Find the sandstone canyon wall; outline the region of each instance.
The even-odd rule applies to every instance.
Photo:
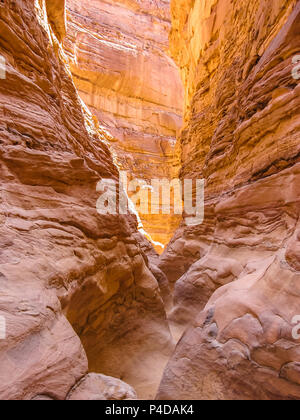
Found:
[[[161,258],[160,267],[167,275],[174,288],[174,307],[170,317],[179,334],[188,326],[164,373],[157,398],[194,399],[300,399],[300,342],[292,336],[293,319],[300,312],[300,227],[299,223],[300,197],[300,82],[292,77],[293,58],[300,51],[300,2],[292,0],[275,1],[271,0],[236,1],[222,0],[172,0],[171,51],[180,68],[185,87],[185,121],[180,140],[182,154],[181,178],[205,178],[205,221],[199,227],[188,227],[183,222]]]
[[[169,0],[149,0],[145,1],[131,0],[93,0],[86,2],[79,0],[67,0],[68,14],[68,31],[65,43],[65,48],[70,58],[70,65],[75,83],[81,97],[95,116],[99,119],[101,126],[111,134],[111,147],[120,168],[127,170],[130,178],[139,178],[150,184],[152,178],[164,178],[171,179],[177,176],[179,160],[175,150],[176,135],[182,124],[183,89],[177,67],[167,54],[169,32],[171,28]],[[171,215],[140,214],[144,228],[154,241],[166,245],[171,238],[180,220],[180,216],[175,216],[172,211]],[[158,244],[157,251],[162,250]]]
[[[97,182],[103,178],[118,179],[119,174],[107,145],[108,140],[95,126],[92,115],[84,108],[73,83],[60,42],[66,33],[64,1],[5,0],[0,3],[0,53],[6,62],[6,77],[0,80],[0,175],[1,179],[0,224],[0,320],[6,319],[6,338],[0,340],[0,399],[119,399],[136,398],[135,391],[117,379],[110,378],[104,375],[115,376],[135,386],[140,397],[150,398],[157,388],[160,371],[172,346],[172,342],[157,281],[148,268],[148,259],[142,249],[143,239],[137,231],[137,219],[133,216],[101,216],[96,212]]]
[[[300,0],[171,0],[172,28],[168,1],[108,0],[5,0],[0,3],[0,56],[6,61],[6,73],[0,83],[0,399],[75,400],[154,398],[167,399],[300,399],[300,340],[293,335],[293,318],[300,315],[300,161],[300,81],[292,76],[293,57],[300,54]],[[179,170],[181,179],[205,179],[205,219],[200,226],[187,226],[185,215],[163,254],[159,257],[150,243],[138,230],[138,221],[134,214],[99,215],[96,209],[98,180],[109,178],[118,181],[120,168],[147,181],[157,177],[173,178]],[[178,219],[164,217],[143,217],[143,223],[155,240],[166,243],[174,230]],[[169,29],[171,53],[180,70],[185,92],[184,123],[175,146],[175,135],[180,125],[182,90],[175,65],[167,54]],[[2,339],[2,319],[6,321],[6,337]],[[169,326],[178,342],[175,350]]]

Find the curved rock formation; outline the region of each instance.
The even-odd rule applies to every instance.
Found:
[[[181,227],[180,234],[176,234],[161,260],[160,267],[167,275],[172,266],[171,283],[182,277],[182,264],[176,263],[185,253],[184,247],[197,240],[202,259],[191,258],[189,271],[175,284],[175,308],[171,319],[182,327],[191,325],[181,339],[164,373],[158,397],[164,399],[300,399],[299,367],[300,363],[300,343],[292,333],[294,317],[299,313],[300,288],[299,256],[300,165],[299,161],[300,141],[300,84],[292,77],[293,57],[299,50],[300,40],[299,22],[300,2],[291,0],[275,2],[268,0],[235,3],[224,0],[186,2],[172,1],[173,26],[171,49],[181,68],[186,89],[186,103],[185,126],[181,137],[182,159],[182,177],[206,178],[206,214],[204,224],[198,227]]]
[[[19,0],[6,0],[0,3],[0,22],[1,28],[0,51],[6,62],[6,78],[0,81],[1,124],[0,137],[0,174],[1,178],[0,225],[0,315],[6,326],[6,337],[0,339],[0,399],[65,399],[70,391],[88,372],[87,352],[91,369],[126,380],[136,387],[139,396],[150,398],[156,390],[161,368],[173,346],[157,281],[148,268],[148,263],[136,238],[138,222],[134,216],[99,215],[95,209],[99,195],[96,191],[97,182],[103,178],[118,179],[119,175],[107,145],[108,141],[94,125],[92,117],[83,107],[65,64],[65,59],[59,40],[63,35],[64,10],[60,1],[45,1]],[[158,372],[157,377],[147,368],[151,363]],[[137,377],[137,359],[142,366]],[[85,349],[74,329],[81,337]],[[93,348],[95,340],[100,344]]]
[[[90,373],[77,383],[67,396],[67,400],[73,401],[77,400],[134,400],[138,398],[134,390],[129,386],[123,382],[115,378],[108,377],[104,375]]]
[[[62,0],[5,0],[0,2],[0,336],[0,399],[35,400],[91,400],[153,398],[159,386],[157,399],[300,399],[300,95],[299,52],[300,44],[300,0],[172,0],[171,52],[181,70],[185,91],[184,126],[174,147],[175,135],[180,123],[181,87],[174,64],[167,56],[167,34],[170,28],[168,0],[89,0],[67,0],[68,18]],[[120,169],[127,169],[131,178],[172,178],[179,168],[181,179],[205,179],[205,216],[202,225],[188,225],[187,213],[161,257],[141,232],[138,214],[99,214],[99,181],[107,178],[119,185]],[[142,219],[155,240],[166,242],[179,219],[160,215]],[[170,327],[178,344],[175,350]]]
[[[124,0],[117,2],[110,0],[94,0],[86,2],[79,0],[67,0],[68,12],[68,35],[65,41],[65,48],[70,58],[70,65],[75,83],[80,95],[93,114],[97,116],[102,126],[112,134],[111,147],[121,168],[128,171],[129,178],[139,178],[149,183],[154,178],[164,178],[171,179],[177,176],[178,157],[175,152],[176,133],[181,126],[183,91],[178,69],[166,53],[170,26],[169,2],[164,0],[150,1]],[[153,241],[164,245],[168,243],[181,218],[173,214],[163,215],[140,214],[145,231],[152,237]],[[156,250],[162,251],[159,245]]]

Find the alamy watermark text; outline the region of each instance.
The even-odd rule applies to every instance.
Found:
[[[136,210],[139,214],[151,214],[156,215],[161,214],[168,215],[172,213],[178,215],[185,214],[185,222],[188,226],[192,226],[202,224],[204,219],[204,187],[205,183],[203,179],[185,179],[182,181],[179,179],[167,180],[169,179],[152,179],[150,184],[144,180],[136,179],[128,180],[128,175],[126,171],[121,171],[119,182],[113,179],[102,179],[97,185],[97,192],[101,193],[96,205],[98,213],[102,215],[109,214],[120,214],[124,215],[130,212],[135,214]]]

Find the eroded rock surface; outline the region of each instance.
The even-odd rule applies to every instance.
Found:
[[[87,354],[90,359],[90,368],[99,373],[117,376],[135,386],[140,397],[151,397],[156,390],[162,365],[172,345],[162,300],[157,282],[151,272],[136,239],[137,222],[134,216],[100,216],[96,210],[97,193],[96,184],[102,178],[118,179],[119,175],[107,145],[108,139],[96,127],[91,116],[83,107],[66,66],[64,54],[59,41],[63,34],[64,11],[62,2],[47,0],[47,10],[43,1],[21,0],[6,0],[0,3],[0,52],[6,61],[6,79],[0,81],[1,126],[0,131],[0,217],[0,316],[6,320],[6,338],[0,341],[0,399],[32,399],[36,398],[65,399],[71,389],[88,371]],[[143,366],[135,376],[137,359]],[[159,373],[153,376],[149,368],[151,364]],[[155,351],[151,355],[152,343]]]
[[[177,67],[167,54],[170,23],[169,1],[161,0],[151,1],[123,0],[118,2],[95,0],[85,2],[81,0],[67,0],[68,12],[68,35],[65,41],[65,48],[70,58],[70,65],[75,83],[81,96],[93,114],[97,116],[102,126],[111,133],[111,147],[121,168],[128,171],[129,178],[139,178],[150,184],[153,178],[170,178],[177,177],[179,157],[175,149],[176,135],[182,123],[183,89]],[[172,213],[171,215],[140,214],[145,229],[154,241],[164,245],[168,243],[181,219]],[[163,251],[158,244],[157,251]]]
[[[292,76],[292,57],[299,52],[300,40],[299,24],[300,12],[300,1],[270,1],[232,2],[224,0],[187,2],[183,0],[172,2],[173,25],[171,46],[173,54],[181,68],[186,90],[186,104],[185,125],[181,138],[182,160],[181,177],[205,178],[206,182],[205,220],[202,226],[194,227],[182,226],[175,235],[161,259],[160,266],[175,287],[175,307],[170,318],[181,330],[186,326],[190,326],[181,339],[164,373],[158,398],[211,399],[253,399],[300,398],[299,368],[300,342],[292,335],[293,319],[299,312],[299,255],[300,165],[299,161],[300,141],[300,84]],[[189,261],[184,259],[185,248],[198,241],[198,257],[192,252]],[[188,265],[183,271],[182,264],[184,260]]]
[[[134,400],[138,398],[133,388],[121,381],[115,378],[107,377],[108,376],[92,373],[87,375],[80,381],[75,386],[70,392],[66,399],[71,401],[76,400]]]
[[[88,1],[70,0],[68,14],[69,31],[63,50],[62,43],[66,30],[66,16],[63,1],[4,0],[0,4],[0,54],[6,61],[6,76],[0,79],[1,124],[0,129],[0,399],[79,400],[153,398],[167,360],[157,399],[300,399],[300,342],[295,335],[295,316],[299,315],[300,281],[300,160],[300,89],[299,80],[292,77],[293,57],[300,52],[300,2],[295,0],[257,0],[233,2],[229,0],[172,0],[171,51],[181,71],[185,89],[184,126],[177,145],[173,147],[175,133],[178,128],[181,92],[174,65],[165,52],[170,25],[167,1]],[[161,258],[138,229],[138,219],[133,215],[99,215],[96,210],[98,180],[105,178],[119,180],[119,168],[128,169],[131,175],[149,180],[153,177],[172,177],[180,164],[182,178],[205,178],[205,222],[198,226],[187,226],[185,217]],[[174,219],[164,217],[143,221],[151,224],[153,232],[166,241],[174,227]],[[173,346],[169,325],[179,342],[172,356]],[[94,114],[90,113],[80,98],[75,85]],[[72,73],[68,70],[66,52],[69,57]],[[3,319],[7,334],[3,340]]]

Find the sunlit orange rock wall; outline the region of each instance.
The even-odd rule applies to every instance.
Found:
[[[0,3],[0,55],[6,60],[6,78],[0,80],[0,309],[1,322],[6,319],[6,337],[0,339],[0,399],[28,399],[133,398],[136,394],[130,387],[117,380],[94,374],[86,376],[89,371],[117,377],[134,385],[140,397],[152,397],[157,387],[161,370],[172,344],[159,288],[156,280],[148,268],[149,262],[141,247],[143,242],[137,231],[137,222],[134,216],[100,216],[96,210],[97,193],[96,186],[101,178],[118,179],[118,172],[107,145],[108,139],[97,131],[91,116],[84,110],[66,65],[64,53],[58,41],[64,34],[64,13],[63,2],[47,1],[34,2],[30,0],[5,0]]]
[[[257,398],[261,399],[300,398],[300,343],[292,334],[294,317],[300,313],[299,231],[300,187],[300,82],[292,77],[293,57],[300,52],[300,2],[293,0],[274,1],[270,0],[233,1],[225,0],[173,0],[172,5],[171,51],[180,68],[185,87],[185,121],[180,140],[182,154],[181,177],[205,178],[205,222],[197,227],[181,226],[161,258],[160,268],[165,272],[174,288],[175,306],[170,316],[178,335],[188,327],[165,371],[158,398],[231,399]]]
[[[111,144],[116,156],[116,160],[122,169],[128,170],[131,178],[140,178],[150,183],[152,178],[165,178],[170,179],[177,176],[178,155],[175,149],[176,132],[181,128],[181,120],[183,101],[183,89],[178,70],[176,66],[167,54],[170,25],[169,1],[111,1],[93,0],[86,2],[79,0],[68,0],[68,35],[64,46],[70,58],[70,64],[74,80],[81,97],[101,123],[112,135]],[[166,244],[169,240],[178,224],[179,217],[140,215],[145,229],[154,240]]]

